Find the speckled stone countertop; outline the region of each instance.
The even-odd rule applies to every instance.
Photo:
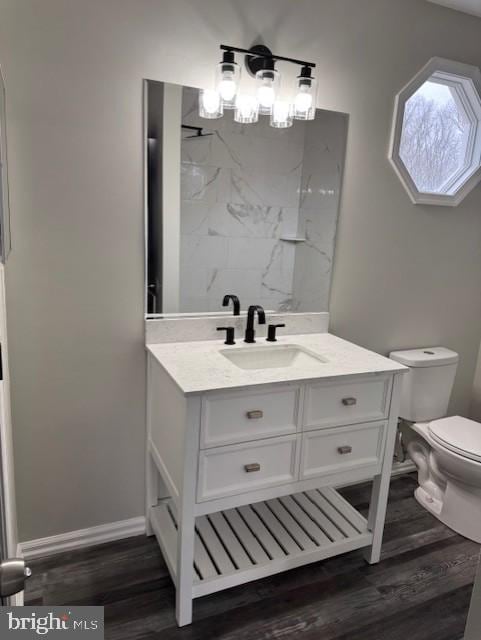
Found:
[[[222,340],[151,344],[147,344],[147,348],[185,395],[221,390],[234,389],[266,384],[294,382],[360,374],[373,374],[403,372],[409,370],[401,364],[328,333],[279,336],[276,345],[297,345],[309,350],[326,361],[309,363],[302,367],[287,367],[244,370],[235,365],[220,352],[228,350],[246,349],[270,345],[263,339],[252,345],[245,344],[240,338],[235,346],[226,346]]]

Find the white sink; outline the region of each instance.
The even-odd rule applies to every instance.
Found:
[[[282,368],[290,367],[301,368],[310,367],[328,362],[327,360],[307,349],[296,345],[279,345],[252,347],[244,347],[230,350],[225,348],[219,352],[239,368],[248,370],[257,369]]]

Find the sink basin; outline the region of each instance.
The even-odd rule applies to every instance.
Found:
[[[231,350],[227,349],[220,350],[220,353],[238,367],[246,370],[294,367],[296,368],[311,367],[317,364],[322,364],[328,361],[309,350],[296,345],[272,345],[274,346],[246,347]]]

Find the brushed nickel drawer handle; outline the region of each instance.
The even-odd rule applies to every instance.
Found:
[[[263,418],[263,411],[261,410],[251,410],[246,412],[248,413],[246,414],[248,419],[258,419]]]
[[[342,446],[338,447],[338,453],[342,455],[349,454],[352,452],[352,446],[346,445],[344,446]]]
[[[260,469],[261,467],[259,463],[250,463],[252,464],[248,464],[244,465],[245,472],[247,473],[260,471]]]
[[[354,397],[347,397],[342,399],[342,404],[345,406],[353,406],[357,404],[357,399]]]

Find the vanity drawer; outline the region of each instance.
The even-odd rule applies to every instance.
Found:
[[[391,377],[376,377],[359,380],[352,380],[347,382],[317,383],[308,385],[306,392],[305,407],[303,419],[303,426],[306,430],[380,420],[384,419],[388,416],[391,384]]]
[[[375,474],[379,471],[383,455],[386,429],[387,422],[374,423],[308,432],[304,433],[302,439],[301,464],[300,478],[304,479],[341,472],[364,467],[372,467]]]
[[[206,448],[261,439],[272,436],[291,434],[296,432],[300,389],[296,386],[283,386],[278,389],[256,392],[234,392],[218,394],[204,397],[202,403],[201,434],[201,448]]]
[[[197,495],[198,503],[223,496],[232,495],[291,482],[295,479],[296,441],[297,435],[270,439],[251,443],[222,447],[201,451],[199,457],[199,465]]]

